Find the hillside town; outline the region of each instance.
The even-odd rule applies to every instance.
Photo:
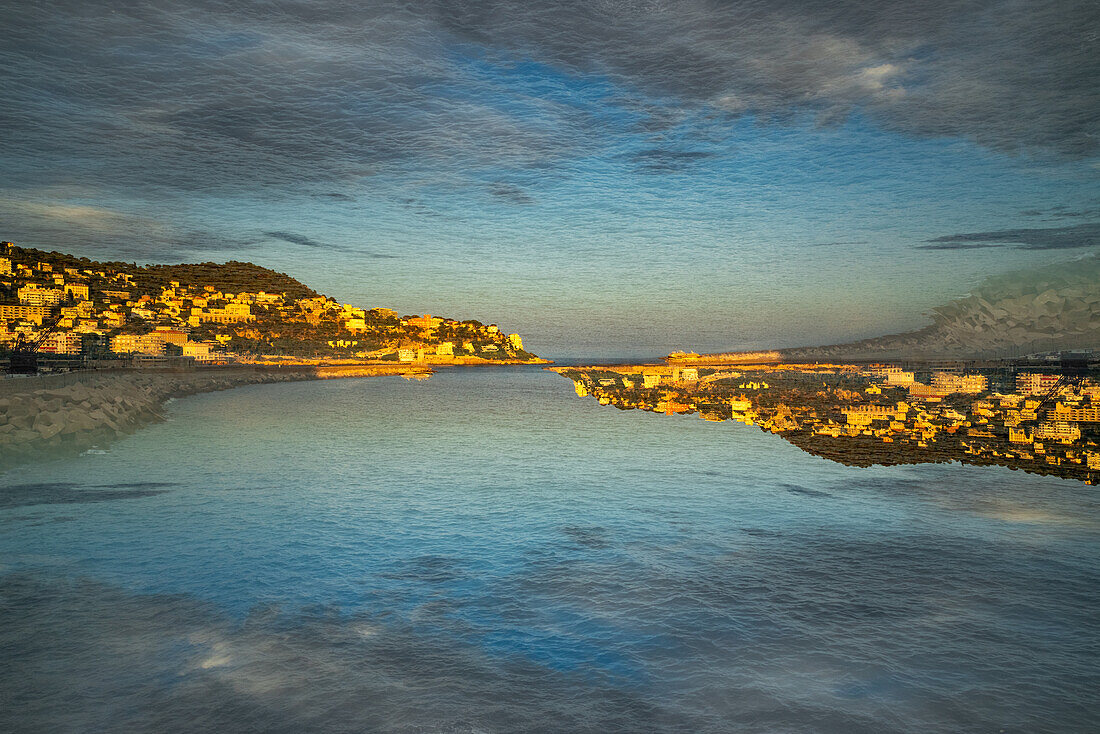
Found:
[[[1088,372],[1087,368],[1071,375],[1052,369],[1011,366],[977,369],[958,363],[921,364],[910,370],[896,364],[851,365],[847,364],[724,365],[645,365],[551,368],[574,382],[577,395],[594,397],[602,405],[672,414],[695,414],[708,421],[734,420],[779,435],[809,453],[852,466],[959,461],[968,464],[993,464],[1095,484],[1100,478],[1100,387],[1095,370]]]
[[[291,277],[248,263],[152,266],[122,263],[101,263],[65,254],[18,247],[9,241],[0,243],[0,357],[33,343],[38,356],[61,367],[79,364],[123,364],[135,366],[247,363],[393,362],[415,364],[470,364],[544,361],[525,351],[520,335],[502,331],[497,325],[425,315],[402,316],[389,308],[361,308],[318,294]]]

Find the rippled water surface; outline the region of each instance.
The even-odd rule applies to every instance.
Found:
[[[383,378],[256,386],[184,399],[169,406],[170,419],[116,444],[108,454],[55,462],[0,475],[0,731],[270,731],[1079,732],[1093,730],[1100,715],[1100,536],[1095,487],[992,468],[935,466],[853,469],[826,462],[751,427],[603,408],[574,396],[570,382],[537,369],[477,369],[441,373],[425,383]]]

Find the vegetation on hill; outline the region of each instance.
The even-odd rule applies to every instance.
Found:
[[[97,261],[60,252],[14,246],[10,248],[11,258],[22,261],[45,262],[60,270],[67,268],[109,270],[132,275],[136,286],[143,292],[156,292],[173,281],[194,288],[212,286],[218,291],[234,293],[243,291],[252,292],[284,293],[294,299],[316,297],[318,293],[289,275],[248,262],[230,261],[223,264],[212,262],[169,265],[141,265],[119,261]]]

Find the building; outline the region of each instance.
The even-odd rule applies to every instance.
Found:
[[[446,341],[439,344],[436,349],[437,356],[454,356],[454,346],[453,342]]]
[[[979,374],[960,374],[945,372],[935,372],[932,376],[932,387],[947,394],[953,393],[976,394],[984,392],[988,389],[988,378]]]
[[[189,341],[188,332],[184,331],[168,326],[158,326],[155,330],[155,338],[163,339],[165,344],[170,344],[182,347]]]
[[[680,379],[683,381],[697,381],[699,378],[698,368],[686,368],[680,371]]]
[[[1066,406],[1059,402],[1050,416],[1053,420],[1064,422],[1100,422],[1100,407],[1081,408]]]
[[[87,301],[89,298],[89,288],[86,284],[72,283],[67,283],[63,286],[65,294],[65,297],[81,301]]]
[[[188,320],[190,325],[197,326],[205,322],[222,323],[231,323],[252,321],[256,318],[251,314],[251,308],[249,304],[230,303],[223,308],[215,308],[207,310],[197,309],[192,309]]]
[[[892,386],[906,386],[911,385],[914,381],[914,373],[903,371],[901,367],[896,365],[878,364],[873,364],[863,371],[865,375],[885,379],[887,385]]]
[[[81,353],[82,349],[82,338],[81,334],[69,331],[62,331],[50,335],[39,345],[39,352],[60,355],[76,355]]]
[[[1057,374],[1037,373],[1022,373],[1017,375],[1016,380],[1016,392],[1022,394],[1027,395],[1046,394],[1056,385],[1061,376]]]
[[[444,318],[434,317],[429,314],[424,314],[423,316],[410,318],[405,322],[412,327],[424,331],[432,331],[444,322]]]
[[[868,367],[864,372],[868,376],[885,379],[887,386],[899,386],[903,387],[913,384],[914,380],[914,373],[904,371],[897,365],[875,364]]]
[[[923,384],[923,383],[914,382],[908,386],[909,396],[914,399],[937,400],[941,399],[950,392],[940,388]]]
[[[41,306],[0,304],[0,322],[6,322],[10,320],[22,320],[31,321],[39,325],[49,316],[51,310],[47,307]]]
[[[509,345],[513,351],[523,351],[524,349],[521,337],[518,333],[508,334],[507,340]]]
[[[896,413],[895,409],[890,406],[874,405],[859,405],[847,408],[842,411],[846,418],[848,425],[859,426],[865,426],[869,425],[876,420],[892,420]]]
[[[398,361],[410,363],[416,360],[416,354],[415,350],[408,348],[403,348],[398,350],[397,355]]]
[[[194,358],[197,362],[205,362],[213,359],[211,352],[211,346],[205,343],[188,341],[182,345],[182,356]]]
[[[21,304],[36,306],[53,306],[59,304],[64,296],[64,292],[59,289],[53,288],[44,288],[34,283],[30,283],[18,289],[17,294]]]
[[[642,379],[643,387],[648,388],[653,388],[658,386],[661,380],[661,376],[659,373],[643,372]]]
[[[1040,423],[1036,428],[1033,435],[1033,439],[1051,439],[1060,441],[1064,443],[1069,443],[1081,439],[1081,432],[1079,427],[1072,423],[1061,421],[1048,422]]]
[[[111,338],[111,351],[117,354],[138,354],[156,356],[164,356],[166,352],[166,344],[177,343],[178,339],[173,336],[181,332],[168,331],[156,331],[141,335],[119,335]],[[186,343],[186,334],[183,341],[178,344]]]

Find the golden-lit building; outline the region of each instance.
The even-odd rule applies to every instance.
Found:
[[[932,387],[947,394],[955,393],[972,394],[978,394],[986,391],[988,387],[988,378],[979,374],[968,374],[962,375],[944,372],[937,372],[932,375]]]
[[[64,292],[55,288],[43,288],[34,282],[18,288],[17,295],[21,304],[36,306],[52,306],[60,303],[64,296]]]

